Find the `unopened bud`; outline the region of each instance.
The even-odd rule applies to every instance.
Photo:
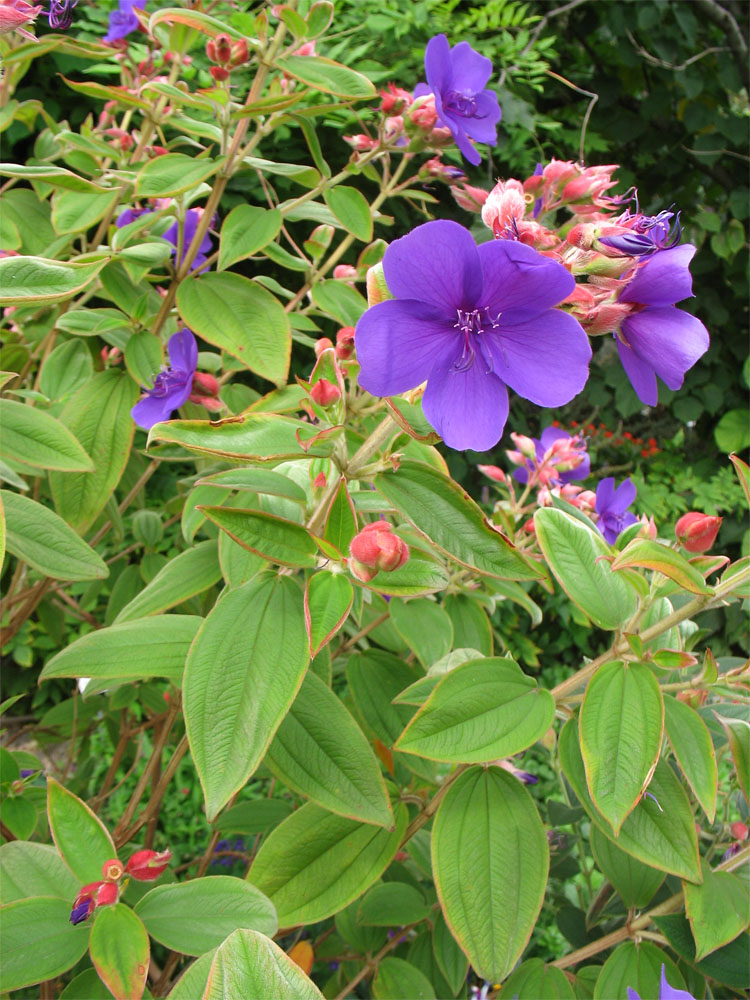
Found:
[[[333,343],[328,337],[324,337],[317,340],[314,346],[314,351],[317,357],[325,350],[333,348]]]
[[[736,821],[731,824],[730,829],[732,835],[735,839],[740,841],[747,840],[750,833],[748,827],[744,822]]]
[[[638,533],[638,537],[654,540],[657,538],[657,530],[653,516],[649,518],[644,514],[640,516],[641,527]]]
[[[366,583],[380,571],[391,572],[401,567],[409,558],[409,546],[393,532],[391,524],[382,520],[366,525],[355,537],[350,544],[350,568],[353,574]]]
[[[310,389],[310,395],[314,402],[320,406],[326,408],[341,398],[341,390],[327,379],[322,378]]]
[[[324,472],[318,473],[313,481],[313,488],[317,490],[325,489],[327,485],[327,478]]]
[[[247,40],[243,38],[232,45],[231,52],[231,58],[229,63],[232,69],[249,61],[249,50]]]
[[[478,470],[491,479],[496,482],[506,482],[506,476],[503,470],[496,466],[492,465],[478,465]]]
[[[212,66],[209,68],[209,72],[215,82],[223,82],[230,78],[230,71],[222,66]]]
[[[536,447],[533,440],[527,436],[513,432],[510,436],[518,451],[525,457],[533,460],[536,456]]]
[[[353,265],[345,264],[340,264],[333,268],[333,277],[337,279],[342,279],[346,280],[356,278],[357,274],[357,269]]]
[[[387,90],[380,91],[381,97],[380,109],[387,115],[399,115],[412,101],[412,95],[407,91],[398,87],[392,83],[388,83]]]
[[[171,852],[167,850],[163,852],[156,852],[152,850],[141,850],[132,855],[125,867],[127,874],[139,881],[154,881],[164,872],[171,857]]]
[[[355,328],[351,326],[341,327],[336,336],[336,347],[335,351],[337,359],[342,360],[348,360],[354,352],[354,346]]]
[[[232,56],[232,42],[228,35],[222,33],[216,36],[215,39],[209,40],[206,45],[206,53],[211,61],[224,65],[229,62]]]
[[[711,516],[698,512],[689,512],[682,516],[677,522],[675,529],[676,538],[688,552],[697,553],[706,552],[713,546],[722,522],[722,517]]]

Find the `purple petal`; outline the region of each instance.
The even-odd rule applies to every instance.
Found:
[[[483,91],[492,73],[492,61],[474,50],[468,42],[462,40],[449,53],[449,58],[452,70],[451,82],[457,91],[477,93]],[[436,36],[440,38],[445,38],[445,36]]]
[[[427,83],[419,82],[415,87],[413,93],[413,97],[415,101],[418,97],[428,96],[433,93],[432,88]]]
[[[637,494],[637,490],[630,478],[626,478],[620,486],[615,491],[608,507],[609,512],[615,514],[623,514],[634,501]]]
[[[562,429],[551,426],[544,429],[540,436],[540,442],[542,455],[549,449],[556,440],[564,439],[569,440],[571,435]]]
[[[672,305],[692,295],[692,280],[688,266],[696,251],[695,246],[687,243],[670,249],[659,251],[642,266],[620,296],[620,301],[641,303],[645,305],[660,306]]]
[[[529,475],[529,470],[525,466],[521,466],[514,469],[512,474],[515,479],[519,482],[525,485],[528,481]]]
[[[640,995],[634,990],[630,987],[627,987],[627,1000],[641,1000]]]
[[[487,331],[486,337],[491,342],[495,373],[519,395],[540,406],[553,407],[565,404],[581,392],[587,380],[591,349],[587,335],[573,317],[558,310],[548,310],[532,318],[507,327],[501,321],[499,329]]]
[[[662,963],[659,1000],[696,1000],[689,992],[672,987],[666,979],[665,969],[665,965]]]
[[[626,345],[618,338],[617,346],[620,359],[627,376],[639,399],[648,406],[655,406],[658,402],[658,391],[655,373],[650,365],[639,358],[631,348]]]
[[[423,410],[427,420],[441,436],[448,447],[458,450],[484,451],[490,449],[500,440],[507,419],[509,406],[506,388],[502,381],[491,373],[486,373],[483,364],[478,360],[469,369],[458,372],[451,364],[437,364],[430,374],[423,400]]]
[[[558,477],[561,483],[566,484],[573,481],[586,479],[590,474],[590,456],[586,453],[584,453],[582,462],[574,469],[565,472],[559,473]]]
[[[420,384],[427,379],[438,359],[449,365],[460,350],[460,337],[440,311],[423,302],[410,299],[385,301],[367,310],[357,324],[355,338],[357,357],[361,367],[359,383],[362,388],[376,396],[396,395]]]
[[[422,224],[405,236],[394,241],[385,252],[383,263],[385,278],[389,289],[396,298],[421,300],[442,311],[454,323],[457,308],[473,309],[481,291],[481,272],[478,261],[476,244],[468,230],[454,222],[441,220]]]
[[[425,50],[424,64],[428,83],[432,92],[440,93],[451,84],[451,52],[447,37],[442,33],[430,39]]]
[[[174,370],[192,374],[196,371],[198,356],[198,349],[196,340],[192,332],[186,327],[171,336],[168,342],[168,352],[170,363],[170,368]]]
[[[661,307],[650,307],[631,315],[623,322],[622,329],[628,342],[637,356],[651,367],[670,389],[675,390],[682,386],[685,372],[693,366],[709,348],[709,335],[703,323],[691,314],[671,306]]]
[[[600,481],[597,487],[596,492],[595,511],[601,515],[607,511],[614,495],[614,477],[606,477]]]
[[[497,142],[497,126],[502,114],[496,93],[488,90],[475,96],[476,109],[474,115],[464,118],[464,127],[467,134],[476,141],[494,146]]]
[[[148,430],[157,423],[168,420],[175,408],[169,396],[158,396],[147,395],[132,407],[131,412],[132,418],[139,427]]]
[[[448,112],[442,111],[442,107],[439,112],[441,122],[445,124],[450,130],[458,148],[467,161],[476,166],[481,163],[481,155],[475,147],[471,143],[464,127],[467,121],[465,117]],[[438,101],[436,97],[436,109],[438,106]]]
[[[563,301],[575,288],[575,279],[561,264],[543,256],[531,247],[518,242],[505,240],[491,240],[480,245],[477,249],[483,273],[483,289],[480,302],[480,307],[489,306],[492,313],[515,309],[525,310],[528,316],[537,315]]]

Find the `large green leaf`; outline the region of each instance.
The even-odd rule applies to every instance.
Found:
[[[148,679],[152,677],[165,677],[180,686],[188,651],[202,621],[200,617],[185,615],[165,615],[115,625],[88,633],[52,657],[44,667],[40,679],[89,676],[99,679]]]
[[[0,965],[0,990],[4,992],[19,989],[56,977],[76,964],[86,951],[89,943],[88,927],[71,927],[69,920],[71,903],[56,897],[40,896],[16,901],[0,908],[0,922],[3,934],[2,961]]]
[[[0,259],[0,306],[42,305],[70,298],[91,284],[108,261],[107,257],[85,263],[55,261],[33,256],[11,256]]]
[[[597,807],[618,834],[624,820],[640,800],[658,759],[663,737],[664,710],[660,688],[652,671],[642,663],[614,661],[600,667],[589,682],[580,713],[580,743],[589,791]]]
[[[370,581],[360,585],[367,589],[389,596],[418,596],[442,591],[448,586],[449,576],[444,566],[426,553],[411,546],[410,556],[406,563],[394,571],[381,571]]]
[[[46,576],[62,580],[84,580],[105,579],[109,574],[109,569],[99,555],[76,534],[63,519],[48,508],[30,498],[2,489],[0,496],[5,517],[7,550]]]
[[[363,926],[375,926],[396,927],[418,922],[429,916],[430,910],[421,891],[414,886],[403,882],[390,881],[375,885],[366,893],[359,904],[356,921]]]
[[[405,806],[399,803],[394,809],[395,827],[392,831],[333,814],[309,802],[280,824],[264,842],[252,866],[248,877],[275,905],[281,926],[315,923],[336,913],[363,893],[379,878],[397,851],[406,827],[407,815]]]
[[[93,466],[89,457],[71,432],[51,415],[43,410],[8,399],[0,399],[0,424],[2,428],[0,439],[0,455],[39,468],[66,471],[78,471],[93,472]]]
[[[194,879],[188,882],[157,886],[140,899],[134,908],[150,935],[168,948],[187,955],[198,956],[218,946],[237,928],[249,928],[271,936],[277,932],[278,924],[274,907],[262,893],[248,882],[229,876],[212,876]]]
[[[316,90],[346,98],[356,99],[371,98],[376,94],[373,84],[362,74],[324,57],[291,55],[276,61],[276,66],[287,74]]]
[[[262,576],[227,592],[207,617],[190,650],[183,680],[185,721],[191,749],[205,795],[207,815],[211,820],[257,768],[300,687],[309,658],[301,589],[291,578]]]
[[[207,984],[208,976],[215,954],[215,949],[211,949],[188,966],[168,995],[169,1000],[196,1000],[203,997]]]
[[[641,909],[646,907],[664,880],[664,872],[642,863],[621,849],[598,828],[592,824],[590,835],[591,847],[598,867],[621,897],[626,906]]]
[[[101,880],[103,864],[117,856],[114,844],[105,826],[86,804],[50,776],[47,780],[48,796],[48,815],[50,831],[60,854],[68,867],[82,885]]]
[[[0,845],[0,903],[5,904],[21,899],[38,896],[57,896],[71,904],[80,887],[80,883],[67,867],[56,849],[50,845],[18,840]]]
[[[696,946],[696,961],[736,939],[750,924],[750,896],[747,885],[740,878],[728,872],[714,871],[702,860],[703,881],[701,885],[686,883],[684,887],[686,912]]]
[[[669,765],[662,761],[658,763],[648,788],[648,792],[625,820],[617,837],[606,819],[599,811],[590,796],[580,747],[576,719],[567,722],[561,731],[558,744],[561,765],[576,795],[593,821],[605,835],[624,851],[646,864],[697,883],[701,882],[697,836],[691,808],[681,784]]]
[[[240,275],[228,272],[214,272],[187,279],[180,284],[177,294],[178,307],[185,322],[196,334],[240,360],[252,371],[270,381],[280,384],[286,380],[289,367],[291,347],[291,336],[288,316],[276,298],[260,284]]]
[[[205,515],[238,543],[262,558],[279,564],[298,567],[312,567],[316,564],[317,545],[307,529],[298,523],[262,511],[205,506],[201,508]]]
[[[526,961],[506,980],[500,993],[500,1000],[575,1000],[575,994],[569,982],[561,970],[553,966],[545,965],[542,959],[533,958]]]
[[[683,914],[654,917],[654,922],[677,954],[695,966],[700,973],[738,990],[750,988],[750,967],[747,960],[750,947],[750,935],[744,934],[729,944],[713,952],[698,962],[695,962],[695,946],[689,923]]]
[[[231,210],[222,224],[218,268],[221,272],[238,261],[251,256],[261,250],[277,236],[282,223],[282,215],[278,209],[267,209],[257,206],[241,204]]]
[[[222,160],[215,160],[176,153],[168,153],[152,159],[140,169],[136,182],[136,196],[141,197],[163,197],[178,194],[196,186],[217,172],[222,164]]]
[[[679,990],[685,990],[685,983],[676,965],[668,955],[649,941],[641,941],[637,944],[631,941],[626,941],[615,949],[605,963],[596,982],[594,990],[594,1000],[629,1000],[628,987],[644,999],[662,995],[660,987],[662,964],[669,985]]]
[[[514,966],[530,937],[543,901],[549,866],[549,850],[543,826],[530,795],[519,781],[501,769],[472,767],[453,783],[439,807],[432,834],[432,863],[437,891],[447,924],[479,975],[494,982],[503,980]]]
[[[535,743],[552,724],[555,709],[554,700],[549,691],[542,689],[511,660],[503,658],[488,658],[467,662],[445,675],[410,722],[396,744],[394,748],[435,760],[457,763],[487,763],[516,753]]]
[[[217,951],[210,969],[203,1000],[233,1000],[272,997],[276,1000],[323,1000],[323,995],[304,973],[272,940],[253,930],[239,929],[229,936]]]
[[[325,439],[310,445],[305,453],[301,443],[307,444],[318,432],[316,427],[306,422],[277,414],[249,413],[218,422],[202,421],[172,421],[155,425],[149,433],[149,443],[160,441],[180,445],[199,454],[213,455],[234,460],[263,463],[310,457],[326,457],[335,448],[335,441]]]
[[[548,565],[569,598],[583,610],[594,623],[602,628],[613,630],[627,622],[635,613],[637,596],[629,584],[617,573],[613,573],[605,557],[610,554],[610,547],[598,533],[567,513],[551,507],[538,509],[534,517],[536,534]]]
[[[504,535],[494,528],[481,510],[457,483],[430,466],[404,460],[396,473],[385,473],[376,477],[375,486],[417,529],[431,540],[435,546],[464,565],[490,576],[514,579],[536,579],[540,575],[521,555]]]
[[[93,473],[50,473],[50,483],[57,512],[81,534],[89,527],[106,504],[118,483],[128,459],[135,428],[130,411],[138,397],[138,389],[128,376],[111,369],[95,375],[72,396],[61,413],[60,420],[75,436],[95,463]]]
[[[718,784],[718,777],[716,757],[710,734],[706,725],[698,714],[686,704],[669,695],[664,695],[665,719],[665,731],[681,769],[708,818],[709,822],[713,823],[715,815]]]
[[[265,764],[289,787],[331,811],[350,818],[388,827],[393,825],[393,814],[377,760],[364,735],[340,700],[325,683],[312,673],[308,673],[290,709],[277,731],[265,757]]]
[[[89,946],[91,960],[100,978],[117,1000],[129,1000],[143,996],[149,964],[150,948],[147,932],[137,915],[125,904],[117,903],[103,908],[96,913],[91,931]]]
[[[115,621],[120,623],[161,613],[206,590],[221,579],[221,570],[218,559],[218,549],[216,540],[207,540],[169,560],[143,590],[120,611]]]

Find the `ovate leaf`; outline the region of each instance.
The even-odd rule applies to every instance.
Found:
[[[686,912],[696,946],[696,960],[700,960],[710,953],[734,940],[750,923],[750,896],[746,882],[729,872],[713,871],[707,863],[702,861],[703,882],[700,886],[686,883],[684,888]]]
[[[272,997],[276,1000],[323,1000],[322,994],[300,968],[270,939],[257,931],[241,929],[232,933],[216,952],[209,974],[203,1000],[233,1000],[237,998]]]
[[[100,908],[95,915],[90,937],[89,948],[91,960],[100,978],[117,1000],[130,1000],[134,997],[141,997],[145,986],[149,963],[150,949],[148,935],[141,921],[131,908],[121,903]]]
[[[0,424],[3,430],[0,439],[0,454],[7,458],[40,468],[64,471],[76,471],[93,472],[93,466],[89,457],[71,432],[49,413],[13,400],[1,399],[0,404]]]
[[[707,727],[699,715],[686,704],[669,695],[664,696],[665,717],[665,731],[681,769],[708,818],[712,824],[715,816],[718,778],[716,757],[710,734]]]
[[[51,833],[60,854],[68,867],[78,879],[81,885],[101,880],[103,863],[115,858],[117,854],[113,841],[103,824],[87,805],[50,776],[47,780],[48,790],[48,816]]]
[[[56,977],[76,964],[88,948],[88,927],[71,927],[69,920],[71,903],[56,897],[38,896],[13,902],[0,908],[0,920],[3,930],[3,957],[0,969],[0,988],[3,992],[20,989]],[[33,956],[29,951],[33,944]]]

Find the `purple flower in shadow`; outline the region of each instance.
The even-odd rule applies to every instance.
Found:
[[[615,481],[613,477],[609,477],[602,480],[597,487],[595,509],[599,517],[597,526],[608,543],[613,544],[621,532],[638,521],[637,517],[626,509],[634,502],[637,490],[629,478],[625,479],[621,485],[615,489]]]
[[[685,374],[709,348],[709,335],[703,323],[696,317],[675,307],[675,303],[693,295],[689,264],[697,249],[692,244],[683,244],[654,254],[636,273],[617,300],[638,305],[623,321],[617,339],[618,352],[625,371],[637,395],[643,403],[653,406],[658,402],[657,375],[672,391],[682,387]]]
[[[555,470],[554,456],[549,464],[554,470],[554,475],[549,481],[553,484],[566,484],[573,481],[587,478],[590,473],[590,457],[585,450],[585,443],[581,442],[576,449],[577,453],[582,456],[580,464],[574,468],[566,471]],[[535,448],[537,466],[541,464],[547,452],[556,440],[571,440],[572,436],[562,429],[550,426],[544,429],[541,434],[540,439],[532,438]],[[529,474],[534,472],[535,463],[529,458],[524,465],[513,471],[513,477],[524,485],[528,482]]]
[[[449,128],[460,151],[471,164],[478,165],[482,158],[469,139],[495,146],[497,141],[496,126],[501,117],[501,111],[496,94],[485,87],[492,73],[492,61],[472,49],[468,42],[461,42],[451,49],[446,36],[440,33],[428,42],[425,53],[425,71],[428,82],[418,84],[414,92],[414,99],[433,94],[438,118],[437,124]]]
[[[146,391],[146,395],[132,408],[131,414],[136,424],[144,429],[148,430],[157,423],[169,419],[172,413],[186,402],[191,394],[194,375],[196,371],[198,356],[198,347],[193,333],[186,327],[172,336],[168,342],[169,368],[161,372],[156,376],[153,388]]]
[[[665,965],[662,963],[660,987],[657,1000],[696,1000],[688,991],[675,988],[670,985],[666,978],[665,969]],[[630,987],[627,987],[627,992],[628,1000],[641,1000],[640,995]]]
[[[573,316],[552,308],[572,292],[575,281],[564,267],[523,244],[499,240],[477,246],[468,230],[451,221],[432,221],[390,244],[383,261],[385,279],[393,297],[366,310],[356,328],[357,356],[361,366],[359,385],[376,396],[395,396],[428,381],[422,402],[425,417],[450,448],[482,451],[493,447],[502,435],[509,411],[507,387],[539,406],[556,407],[570,401],[586,384],[591,350],[587,336]]]
[[[118,8],[109,13],[109,29],[102,41],[107,42],[113,42],[122,40],[129,34],[138,29],[140,22],[133,8],[144,9],[147,0],[119,0]]]
[[[189,209],[186,214],[183,229],[183,242],[179,262],[177,258],[177,252],[179,236],[179,224],[176,220],[163,234],[163,238],[175,246],[173,257],[175,268],[182,264],[186,253],[191,244],[196,232],[201,213],[196,209]],[[207,233],[201,242],[191,268],[191,273],[206,269],[208,256],[212,251],[213,245],[210,237]]]

